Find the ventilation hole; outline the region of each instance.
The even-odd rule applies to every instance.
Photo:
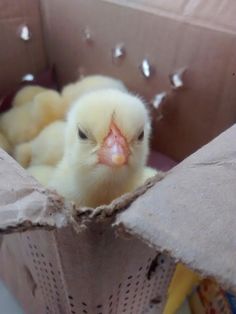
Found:
[[[49,266],[52,267],[54,266],[49,262]]]
[[[33,245],[34,249],[37,249],[37,246],[35,245]]]
[[[112,307],[113,303],[114,302],[110,302],[109,307]]]
[[[109,298],[110,301],[113,297],[113,295],[110,295]]]
[[[87,314],[88,312],[85,310],[83,310],[83,313]]]
[[[138,280],[135,284],[136,286],[139,285],[139,281]]]
[[[82,302],[82,305],[86,306],[88,305],[84,302]]]
[[[130,290],[128,290],[125,292],[126,294],[130,293]]]
[[[126,297],[125,296],[125,300],[128,300],[130,298]]]
[[[131,285],[131,283],[129,283],[125,286],[128,287],[132,286]]]
[[[71,305],[69,306],[74,307],[74,304],[72,303],[69,304]]]
[[[55,275],[54,271],[51,270],[51,274],[54,276]]]
[[[140,272],[143,268],[142,265],[139,269]]]
[[[72,314],[76,314],[76,312],[75,311],[71,311]]]
[[[121,282],[118,287],[120,289],[122,285]]]
[[[133,276],[131,274],[128,278],[129,280],[133,278]]]

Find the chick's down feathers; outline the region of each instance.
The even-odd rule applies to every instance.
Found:
[[[35,85],[37,86],[27,86],[20,89],[17,93],[13,100],[12,105],[14,107],[20,106],[33,101],[34,97],[42,92],[46,91],[47,89],[43,87],[39,86]]]
[[[38,135],[41,130],[47,125],[51,123],[56,120],[60,119],[64,117],[64,109],[62,105],[62,100],[60,94],[55,91],[48,90],[41,93],[37,94],[34,98],[32,102],[27,103],[12,108],[8,111],[3,113],[0,117],[0,123],[1,129],[12,145],[14,145],[31,140]]]
[[[6,137],[0,132],[0,147],[8,153],[11,153],[11,149],[12,149],[10,144]]]
[[[54,168],[54,167],[47,165],[33,165],[35,166],[31,166],[25,170],[31,175],[40,183],[44,186],[48,186],[47,185],[52,176],[55,169]]]
[[[49,165],[54,166],[62,159],[64,147],[65,122],[59,120],[52,123],[47,126],[40,132],[38,136],[31,141],[17,145],[14,152],[14,158],[25,168],[29,166],[36,165]]]
[[[87,93],[75,102],[68,115],[65,136],[65,150],[64,155],[55,172],[49,186],[57,190],[59,194],[70,200],[75,202],[77,206],[87,206],[94,207],[109,203],[114,199],[119,196],[134,189],[144,182],[147,177],[145,166],[149,149],[150,121],[147,110],[143,102],[137,97],[120,90],[110,89],[105,89]],[[112,148],[123,151],[127,162],[118,167],[108,164],[114,162],[105,158],[107,154],[113,154]],[[116,141],[114,145],[107,139]]]
[[[125,86],[121,81],[107,76],[101,75],[90,75],[76,82],[66,85],[62,90],[62,97],[68,109],[73,102],[85,94],[89,93],[88,92],[111,88],[116,89],[123,91],[127,91],[126,87]]]

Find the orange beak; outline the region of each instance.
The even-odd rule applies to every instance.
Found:
[[[114,167],[119,167],[124,165],[127,164],[129,155],[130,154],[129,149],[129,147],[126,139],[122,134],[114,122],[112,122],[110,128],[108,135],[105,139],[102,146],[99,151],[98,153],[99,159],[99,163],[109,166]]]

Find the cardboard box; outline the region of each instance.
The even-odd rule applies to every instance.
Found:
[[[213,277],[226,287],[234,291],[236,286],[235,249],[235,191],[236,181],[235,171],[236,127],[235,125],[172,169],[165,178],[157,183],[155,178],[139,189],[116,200],[110,205],[95,209],[85,208],[77,209],[54,193],[43,188],[6,154],[0,151],[0,270],[1,276],[21,302],[27,313],[104,313],[116,313],[141,314],[155,308],[156,313],[162,313],[165,304],[167,289],[177,261],[181,261],[206,276]],[[1,2],[1,37],[4,43],[0,57],[1,94],[5,92],[27,73],[35,73],[49,64],[55,64],[59,80],[63,84],[78,77],[78,72],[87,74],[98,73],[111,75],[123,79],[130,89],[144,95],[149,100],[162,91],[169,92],[163,111],[163,120],[158,120],[154,111],[154,131],[152,148],[180,161],[235,123],[236,105],[235,75],[236,71],[235,48],[236,44],[235,1],[226,0],[216,8],[214,0],[166,1],[131,1],[53,0],[29,1]],[[173,89],[170,83],[170,75],[183,67],[187,69],[183,79],[184,85],[182,89]],[[146,80],[141,74],[139,67],[144,57],[148,58],[155,69],[155,74]],[[121,42],[125,44],[126,56],[118,65],[112,61],[112,49]],[[17,34],[17,28],[22,22],[28,24],[33,37],[27,42],[21,40]],[[87,41],[85,34],[86,29],[92,37]]]

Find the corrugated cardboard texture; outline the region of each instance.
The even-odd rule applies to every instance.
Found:
[[[32,0],[2,0],[0,3],[0,45],[1,49],[0,58],[0,69],[1,67],[0,76],[0,97],[13,88],[21,81],[22,76],[28,73],[32,73],[35,74],[45,68],[47,63],[42,34],[42,29],[40,13],[40,1],[38,0],[30,1]],[[20,38],[18,33],[20,25],[27,24],[32,34],[32,39],[28,41],[24,41]]]
[[[77,78],[79,69],[86,74],[100,73],[111,75],[122,79],[131,89],[145,95],[150,101],[156,93],[164,91],[171,92],[163,111],[164,117],[161,121],[155,121],[155,127],[153,139],[154,147],[177,160],[181,160],[209,141],[236,121],[236,59],[235,16],[236,4],[231,0],[221,2],[216,5],[215,1],[164,1],[160,0],[152,1],[132,1],[139,9],[102,1],[82,0],[42,0],[42,10],[44,18],[44,31],[47,41],[48,52],[51,63],[56,63],[58,73],[61,85]],[[183,67],[187,67],[187,71],[184,77],[185,88],[178,91],[173,91],[170,85],[169,74]],[[148,57],[150,61],[156,68],[156,75],[148,80],[143,78],[138,67],[144,57]],[[124,42],[127,56],[118,65],[112,62],[112,49],[116,44]],[[89,43],[84,40],[84,32],[86,28],[90,29],[93,42]],[[212,27],[205,27],[209,21]],[[219,25],[225,29],[219,31]],[[192,19],[199,23],[191,23]],[[157,9],[151,10],[152,5]],[[218,22],[218,28],[214,29]]]
[[[127,210],[121,214],[116,223],[122,226],[155,247],[167,251],[173,256],[206,275],[215,277],[223,284],[231,288],[236,289],[236,270],[235,266],[236,256],[235,244],[236,234],[236,217],[235,213],[236,195],[236,124],[233,127],[181,163],[172,170],[166,178],[148,190],[144,195],[139,197]]]
[[[0,228],[1,232],[5,231],[10,232],[15,228],[19,230],[35,226],[58,227],[65,225],[67,221],[64,211],[65,211],[66,207],[63,199],[54,193],[46,190],[17,163],[6,153],[0,148],[0,211],[1,215],[0,224]]]

